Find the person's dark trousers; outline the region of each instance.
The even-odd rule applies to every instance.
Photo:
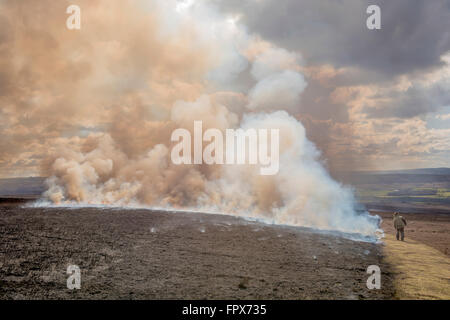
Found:
[[[400,237],[401,241],[404,241],[404,228],[399,228],[398,230],[397,228],[396,238],[398,241]]]

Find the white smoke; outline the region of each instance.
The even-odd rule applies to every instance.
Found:
[[[299,55],[288,51],[284,49],[280,48],[269,47],[257,55],[252,64],[251,73],[254,78],[258,80],[261,80],[270,75],[281,72],[287,70],[298,70],[298,65],[301,59]]]
[[[251,110],[287,110],[291,112],[299,112],[298,108],[300,103],[300,95],[306,87],[306,83],[303,76],[297,72],[287,70],[282,72],[270,75],[259,81],[249,93],[249,99],[250,101],[247,107]]]
[[[174,1],[157,3],[159,31],[158,37],[152,36],[152,44],[141,43],[147,49],[169,55],[159,59],[142,78],[151,88],[151,94],[143,90],[137,95],[120,97],[119,91],[114,96],[125,106],[118,109],[102,111],[111,124],[104,132],[91,134],[78,144],[58,149],[48,166],[48,188],[43,197],[55,204],[83,203],[92,205],[139,206],[198,210],[231,214],[262,219],[274,223],[317,228],[373,236],[378,228],[378,220],[366,213],[357,214],[352,190],[339,184],[330,177],[319,160],[320,153],[306,137],[305,128],[294,116],[301,111],[300,97],[307,84],[301,71],[299,55],[277,47],[248,34],[236,19],[223,16],[202,2],[187,2],[182,5]],[[170,158],[170,133],[177,128],[185,128],[191,131],[195,120],[202,120],[204,128],[216,128],[223,131],[228,128],[280,129],[280,168],[278,174],[271,176],[261,176],[257,165],[174,165]],[[236,85],[245,71],[251,74],[253,81],[246,91],[233,91],[229,88],[246,87]],[[109,82],[123,89],[121,81],[117,81],[128,69],[122,65],[118,73],[107,74],[115,80]],[[192,54],[197,48],[203,59],[192,56],[196,63],[177,55]],[[114,45],[126,53],[127,40],[117,38]],[[90,85],[98,81],[98,73],[92,72],[97,76],[85,84]],[[121,4],[119,13],[133,4]]]

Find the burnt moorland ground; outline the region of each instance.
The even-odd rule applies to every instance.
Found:
[[[268,225],[228,216],[193,213],[173,213],[143,210],[101,209],[23,208],[17,203],[5,202],[0,207],[0,299],[246,299],[388,299],[394,296],[391,268],[384,262],[382,245],[349,240],[344,237],[317,232],[308,229]],[[382,290],[368,290],[366,286],[366,268],[373,264],[379,265],[382,271]],[[78,265],[81,270],[81,289],[72,291],[66,288],[67,266],[72,264]]]

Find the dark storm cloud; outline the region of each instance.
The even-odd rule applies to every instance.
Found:
[[[330,63],[338,67],[351,66],[377,72],[385,77],[389,77],[441,65],[440,56],[450,49],[450,0],[427,1],[419,0],[344,0],[340,1],[330,0],[317,1],[313,0],[285,0],[281,1],[271,0],[251,1],[217,0],[218,5],[225,11],[241,14],[241,21],[253,32],[288,49],[301,51],[308,63]],[[368,30],[366,26],[366,8],[371,4],[378,4],[381,9],[381,30]]]

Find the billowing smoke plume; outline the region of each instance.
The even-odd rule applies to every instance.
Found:
[[[294,117],[302,112],[300,97],[308,82],[302,74],[300,55],[275,46],[247,33],[235,17],[224,17],[203,2],[185,1],[91,1],[78,1],[82,11],[82,28],[78,31],[65,30],[65,6],[69,5],[63,1],[43,1],[39,4],[47,7],[45,11],[28,13],[22,2],[8,1],[9,18],[22,15],[27,32],[33,32],[27,37],[21,27],[15,27],[14,44],[23,48],[23,56],[16,57],[10,67],[14,82],[34,81],[36,99],[26,112],[35,117],[44,132],[51,129],[53,138],[58,136],[43,162],[44,173],[49,176],[44,199],[56,204],[106,204],[122,206],[141,206],[204,210],[259,218],[278,223],[373,235],[377,228],[377,220],[367,214],[356,214],[352,191],[331,179],[319,160],[320,153],[307,138],[302,124]],[[261,176],[256,165],[174,165],[171,160],[171,132],[180,127],[192,131],[195,120],[203,120],[203,129],[214,128],[224,131],[229,128],[280,129],[280,162],[278,175]],[[24,65],[29,69],[28,75],[17,72]],[[40,50],[40,55],[32,56],[27,49]],[[11,103],[8,108],[13,113],[15,104]]]

